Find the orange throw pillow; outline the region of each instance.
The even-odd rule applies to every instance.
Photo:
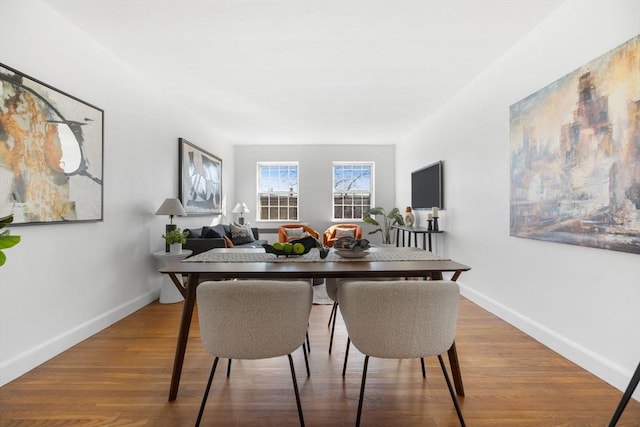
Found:
[[[226,236],[223,236],[227,248],[233,248],[234,246],[233,242],[225,235]]]

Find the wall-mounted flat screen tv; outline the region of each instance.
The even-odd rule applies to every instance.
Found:
[[[444,210],[443,183],[443,160],[437,162],[415,171],[411,175],[411,205],[413,209],[430,209],[434,206]]]

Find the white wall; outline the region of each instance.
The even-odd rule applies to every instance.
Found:
[[[395,188],[395,145],[311,145],[297,146],[291,145],[267,146],[240,145],[235,147],[236,170],[235,168],[236,196],[234,203],[244,201],[249,206],[251,213],[244,218],[253,224],[263,228],[274,228],[283,223],[258,222],[256,208],[256,169],[258,161],[298,161],[300,169],[299,184],[301,196],[299,210],[300,222],[306,223],[321,233],[332,224],[332,198],[331,194],[332,182],[332,161],[375,161],[375,187],[376,195],[375,204],[388,210],[394,206]],[[374,228],[363,223],[364,236]],[[373,236],[368,236],[373,243],[380,239],[379,233]],[[273,241],[273,237],[265,236],[268,240]]]
[[[603,0],[599,1],[568,1],[537,28],[435,114],[430,117],[397,148],[397,205],[404,205],[409,199],[410,171],[437,160],[445,160],[445,210],[442,215],[445,252],[454,259],[473,267],[460,278],[464,295],[510,322],[568,358],[620,389],[624,389],[640,358],[640,342],[637,338],[640,321],[640,257],[633,254],[509,237],[509,106],[640,33],[640,2]],[[464,356],[464,347],[458,350]]]
[[[9,260],[0,270],[0,386],[44,361],[150,302],[158,297],[161,280],[152,252],[163,248],[162,235],[167,218],[154,216],[155,211],[166,197],[178,197],[178,138],[183,137],[224,159],[223,182],[225,194],[233,194],[233,148],[216,137],[213,124],[199,122],[189,113],[155,91],[145,80],[40,1],[26,0],[18,1],[0,0],[0,62],[103,109],[105,113],[104,146],[104,222],[12,227],[12,232],[22,236],[22,243],[4,252]],[[180,227],[211,222],[212,218],[177,218]]]

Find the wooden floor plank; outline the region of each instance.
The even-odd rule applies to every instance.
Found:
[[[58,356],[0,389],[0,427],[27,426],[188,426],[194,423],[212,360],[201,345],[197,321],[193,321],[178,398],[175,402],[167,402],[172,363],[182,304],[160,304],[156,302]],[[606,426],[621,396],[620,392],[464,298],[461,302],[456,342],[462,370],[466,395],[460,402],[468,426]],[[362,417],[362,426],[458,426],[457,418],[436,358],[427,359],[427,380],[422,379],[419,360],[384,360],[371,358]],[[226,359],[219,366],[203,420],[205,426],[257,425],[262,426],[297,426],[298,422],[287,357],[258,361],[234,361],[230,379],[225,378]],[[346,378],[341,375],[347,333],[339,315],[332,355],[327,354],[330,330],[326,327],[331,305],[315,305],[312,310],[309,332],[312,350],[310,355],[311,377],[306,377],[302,352],[298,350],[293,354],[307,426],[349,426],[354,425],[364,356],[352,347]],[[640,426],[640,402],[631,401],[618,426]]]

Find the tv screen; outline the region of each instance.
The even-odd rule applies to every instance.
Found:
[[[430,165],[415,171],[411,175],[411,205],[413,209],[430,209],[434,206],[444,210],[443,195],[443,162],[439,161]]]

